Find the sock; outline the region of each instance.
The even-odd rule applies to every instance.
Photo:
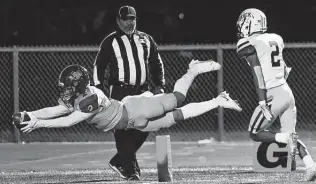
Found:
[[[305,144],[299,139],[297,141],[297,147],[299,154],[300,158],[303,159],[306,155],[310,155]]]
[[[212,99],[212,100],[196,103],[190,103],[180,108],[182,112],[184,119],[184,120],[190,118],[198,116],[207,112],[213,109],[218,107],[218,103],[217,103],[216,99]]]
[[[306,168],[309,168],[313,166],[314,164],[314,162],[312,158],[307,149],[306,145],[299,139],[297,141],[297,146],[299,153],[300,159],[301,157],[304,163]]]
[[[312,155],[306,155],[303,159],[304,165],[305,163],[306,168],[309,168],[313,166],[314,164],[314,162],[311,156]]]
[[[289,133],[276,133],[275,136],[275,140],[280,143],[284,143],[287,144],[289,137]]]
[[[176,91],[182,93],[185,97],[187,93],[187,92],[195,78],[196,74],[195,75],[192,71],[188,70],[188,72],[179,79],[176,82],[174,86],[174,91],[173,89],[174,93]]]

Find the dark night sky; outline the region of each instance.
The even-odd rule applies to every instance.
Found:
[[[109,2],[105,0],[58,0],[53,1],[49,0],[2,0],[0,3],[0,21],[1,25],[0,36],[0,42],[2,46],[16,44],[24,45],[45,44],[90,44],[94,45],[99,44],[105,35],[111,32],[113,28],[115,11],[122,5],[128,4],[135,7],[139,16],[138,25],[139,29],[152,35],[159,44],[168,43],[216,43],[220,42],[229,43],[236,42],[235,38],[236,32],[236,21],[240,12],[244,9],[253,7],[258,8],[266,13],[268,24],[268,32],[274,32],[279,34],[288,42],[300,41],[298,42],[316,41],[316,28],[315,24],[316,12],[316,2],[308,1],[296,1],[296,2],[280,0],[269,0],[265,1],[247,0],[232,1],[227,0],[213,1],[215,0],[190,1],[186,2],[178,0],[142,1],[121,1]],[[184,15],[183,19],[178,18],[180,13]]]

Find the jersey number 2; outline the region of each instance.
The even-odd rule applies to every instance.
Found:
[[[271,57],[272,67],[279,67],[280,65],[280,59],[278,57],[280,53],[279,54],[279,49],[278,44],[274,41],[270,41],[269,43],[270,47],[274,48],[274,49],[271,53]]]

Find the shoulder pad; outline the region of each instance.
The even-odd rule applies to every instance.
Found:
[[[250,38],[243,38],[239,40],[238,39],[237,46],[237,52],[243,48],[249,45],[251,45],[250,40]]]
[[[247,57],[256,53],[256,51],[255,47],[249,44],[250,45],[245,46],[247,47],[242,47],[241,49],[237,50],[237,51],[239,58],[243,58]]]
[[[276,34],[275,34],[279,39],[280,46],[281,46],[283,50],[284,47],[284,43],[283,39],[280,35]]]
[[[83,112],[91,112],[97,109],[98,109],[99,105],[98,102],[98,98],[96,94],[92,94],[94,95],[91,95],[79,102],[79,109]]]

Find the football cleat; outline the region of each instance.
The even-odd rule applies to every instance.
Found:
[[[116,165],[111,163],[111,160],[108,164],[110,168],[114,171],[119,174],[119,176],[123,179],[128,179],[126,171],[122,166]]]
[[[220,107],[232,109],[240,112],[241,110],[242,112],[242,109],[237,101],[233,100],[229,97],[229,94],[225,91],[223,92],[217,97],[216,98],[216,102],[217,100],[218,104]]]
[[[221,65],[218,63],[212,60],[201,61],[197,60],[192,60],[189,65],[189,70],[195,73],[195,74],[199,74],[208,72],[218,70],[221,68]]]
[[[136,180],[140,180],[140,177],[138,173],[135,173],[131,175],[127,180],[129,181]]]
[[[316,178],[316,163],[311,167],[306,169],[305,180],[308,181],[314,181]]]

